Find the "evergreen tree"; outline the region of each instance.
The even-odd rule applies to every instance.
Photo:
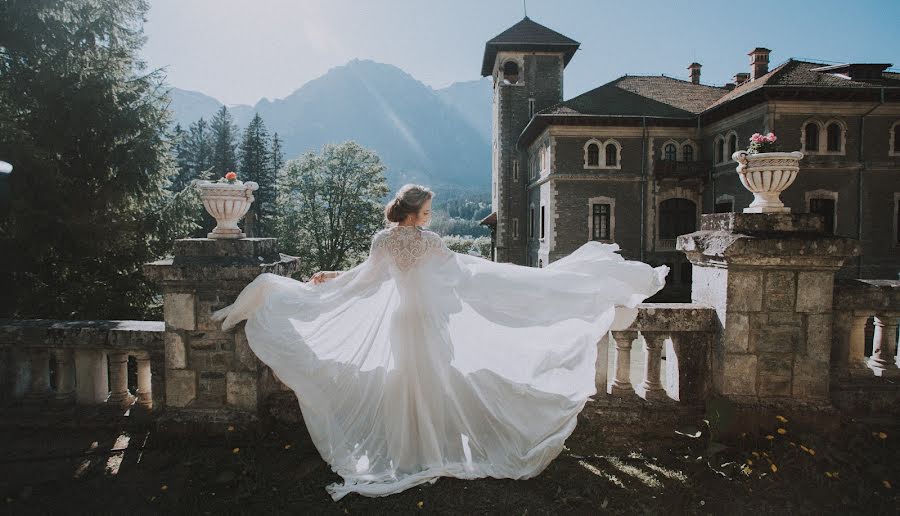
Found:
[[[212,132],[213,143],[211,164],[214,177],[221,177],[229,171],[233,171],[237,168],[236,149],[237,145],[238,129],[226,107],[222,105],[222,108],[215,114],[210,127]]]
[[[185,146],[187,156],[186,163],[187,167],[190,171],[191,179],[210,179],[212,174],[210,170],[213,166],[213,146],[214,148],[213,134],[209,127],[209,123],[202,118],[190,125],[187,136],[187,141]]]
[[[277,175],[284,165],[284,158],[282,141],[279,137],[277,132],[273,134],[271,144],[271,166],[277,177]]]
[[[267,232],[272,229],[275,207],[275,169],[273,169],[270,153],[268,132],[260,115],[256,114],[244,131],[240,147],[240,179],[244,181],[253,181],[259,184],[259,188],[254,194],[255,200],[251,205],[245,220],[245,233],[251,237],[268,236]]]
[[[10,177],[12,199],[8,215],[0,224],[0,268],[4,293],[0,298],[0,316],[22,318],[89,318],[112,319],[145,317],[158,289],[142,276],[141,266],[170,252],[174,239],[185,235],[190,228],[183,199],[166,189],[176,172],[169,139],[170,122],[162,73],[146,70],[139,57],[144,38],[141,25],[149,5],[143,0],[7,0],[0,5],[0,140],[0,155],[16,167]]]
[[[372,235],[383,226],[383,200],[389,192],[385,176],[385,168],[377,154],[352,141],[337,145],[331,144],[325,145],[321,153],[306,153],[298,159],[287,161],[278,179],[278,225],[277,237],[285,252],[301,257],[302,268],[300,275],[308,275],[317,270],[335,270],[342,269],[361,259],[369,251]]]

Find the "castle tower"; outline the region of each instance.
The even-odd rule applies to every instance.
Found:
[[[580,43],[539,24],[526,17],[486,43],[482,67],[482,76],[493,76],[492,131],[492,220],[496,219],[495,238],[495,261],[524,264],[527,239],[526,201],[529,178],[527,157],[523,149],[517,149],[518,138],[535,113],[563,101],[563,70],[578,48]]]

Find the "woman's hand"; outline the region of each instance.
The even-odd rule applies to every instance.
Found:
[[[318,284],[334,278],[340,274],[340,271],[319,271],[312,276],[310,280],[311,284]]]

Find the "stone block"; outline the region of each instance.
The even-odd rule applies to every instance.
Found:
[[[820,377],[805,377],[795,378],[792,387],[792,394],[794,398],[805,399],[827,399],[829,396],[829,384],[830,380],[828,375],[823,375]]]
[[[188,332],[190,350],[227,350],[233,341],[233,334],[220,331],[211,330],[200,332]]]
[[[793,311],[795,304],[795,274],[791,271],[782,271],[774,270],[765,273],[765,284],[764,291],[765,307],[767,311]]]
[[[825,361],[827,362],[830,358],[832,346],[832,327],[833,319],[831,314],[811,314],[806,317],[807,328],[806,331],[806,343],[804,355],[814,360]]]
[[[194,330],[196,326],[194,295],[183,293],[166,293],[164,296],[164,319],[167,327],[171,329],[190,330]]]
[[[233,342],[234,347],[235,367],[236,370],[251,371],[258,371],[260,362],[250,347],[244,331],[240,329],[235,332]]]
[[[228,372],[226,375],[227,390],[226,401],[227,405],[236,408],[247,410],[255,410],[257,407],[257,374],[250,372]]]
[[[834,281],[834,274],[829,271],[813,271],[809,272],[799,272],[798,277],[797,288],[796,311],[800,312],[817,313],[829,312],[832,310]]]
[[[767,323],[770,324],[784,326],[795,326],[799,327],[802,323],[802,315],[792,311],[788,312],[768,312],[767,317]]]
[[[206,294],[199,296],[196,302],[196,329],[201,330],[221,330],[221,322],[215,322],[210,319],[213,312],[230,304],[226,299],[222,299],[217,295]]]
[[[760,353],[758,356],[758,374],[761,382],[768,377],[785,377],[790,379],[793,373],[793,354],[787,353]]]
[[[225,373],[221,372],[215,372],[205,371],[200,373],[198,395],[198,399],[208,402],[212,402],[220,404],[225,403],[226,395],[226,382]]]
[[[167,369],[185,369],[187,365],[187,359],[185,343],[182,334],[170,331],[165,332],[165,360]]]
[[[726,352],[735,353],[745,353],[749,351],[750,319],[747,313],[728,313],[726,325],[724,331],[724,345]]]
[[[802,348],[802,328],[797,326],[786,326],[767,325],[760,327],[751,327],[750,340],[751,349],[757,352],[792,353]]]
[[[726,301],[729,311],[749,312],[762,311],[763,288],[763,273],[759,270],[729,270],[727,277],[727,297]]]
[[[756,395],[757,365],[758,358],[754,355],[744,354],[726,354],[722,359],[723,375],[722,394],[729,395]]]
[[[796,358],[793,365],[793,376],[797,379],[829,378],[830,374],[830,364],[826,359],[822,358],[811,357],[809,358]]]
[[[195,400],[197,395],[197,376],[195,371],[187,370],[166,370],[166,405],[176,407],[185,407]]]
[[[792,390],[792,380],[790,376],[786,377],[761,377],[759,379],[759,388],[758,395],[762,397],[787,397],[791,396]]]
[[[203,372],[214,372],[223,373],[232,370],[233,360],[233,353],[225,351],[192,350],[190,357],[190,361],[191,369]]]

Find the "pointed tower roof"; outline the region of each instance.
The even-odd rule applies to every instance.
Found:
[[[482,68],[482,76],[488,76],[492,74],[497,52],[505,50],[562,52],[564,57],[564,67],[568,63],[580,45],[580,43],[557,32],[533,21],[526,16],[522,20],[490,40],[486,42]]]

